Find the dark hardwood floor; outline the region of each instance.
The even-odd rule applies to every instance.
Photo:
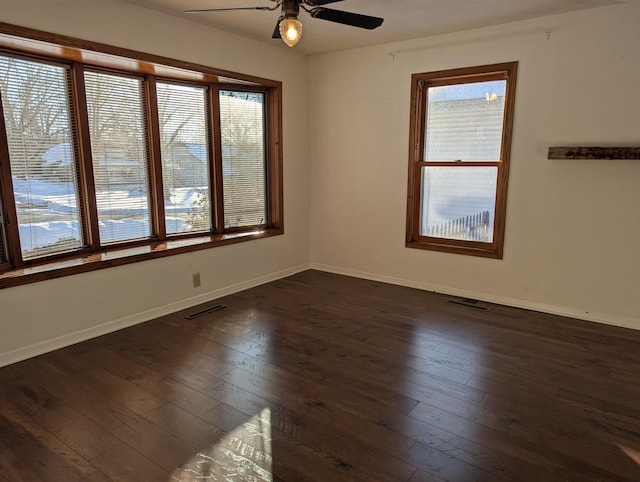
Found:
[[[380,283],[309,271],[212,302],[227,308],[190,320],[184,318],[197,307],[0,369],[0,480],[15,481],[179,481],[212,480],[362,481],[640,481],[640,332],[482,303],[472,307],[448,302],[454,298]]]

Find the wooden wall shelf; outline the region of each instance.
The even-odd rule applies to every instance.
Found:
[[[640,147],[549,147],[548,159],[597,159],[636,160],[640,159]]]

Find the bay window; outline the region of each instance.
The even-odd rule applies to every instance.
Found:
[[[0,288],[103,267],[283,233],[280,82],[215,70],[192,64],[13,26],[0,25]]]

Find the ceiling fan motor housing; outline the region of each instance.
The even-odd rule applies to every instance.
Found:
[[[299,0],[282,0],[282,16],[286,18],[287,17],[293,17],[297,18],[299,14]]]

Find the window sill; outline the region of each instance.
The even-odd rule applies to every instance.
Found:
[[[457,245],[434,242],[412,240],[407,242],[405,245],[407,248],[411,248],[436,251],[457,254],[461,254],[487,258],[502,259],[502,252],[490,245],[486,247],[477,246],[477,242],[475,246],[467,245]]]
[[[73,257],[58,261],[21,268],[0,273],[0,289],[43,281],[86,272],[158,258],[221,246],[283,234],[283,229],[265,229],[247,232],[230,233],[172,240],[130,248],[112,249],[84,256]]]

